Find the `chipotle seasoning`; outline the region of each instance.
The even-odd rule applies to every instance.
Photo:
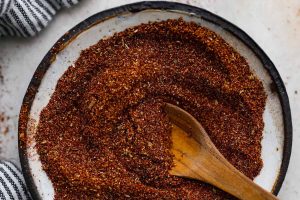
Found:
[[[38,151],[43,167],[53,184],[55,191],[55,199],[203,199],[207,200],[226,199],[234,198],[218,189],[201,182],[173,176],[167,172],[173,167],[171,148],[171,124],[163,110],[165,102],[176,104],[187,111],[200,121],[219,150],[234,166],[251,179],[258,175],[262,167],[261,152],[261,143],[263,127],[263,114],[266,98],[262,83],[251,72],[245,59],[215,33],[194,23],[178,19],[144,24],[125,30],[97,43],[82,52],[76,63],[67,70],[61,78],[49,103],[42,111],[36,138]]]

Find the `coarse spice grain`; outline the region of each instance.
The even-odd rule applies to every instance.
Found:
[[[263,114],[266,98],[262,83],[251,72],[245,59],[215,33],[194,23],[188,23],[180,19],[144,24],[127,29],[84,50],[75,64],[68,69],[60,79],[48,105],[42,111],[36,137],[38,151],[44,169],[52,181],[55,191],[55,199],[203,199],[208,200],[233,199],[233,197],[205,183],[173,176],[168,173],[173,165],[173,157],[170,151],[172,145],[170,137],[171,124],[163,110],[164,102],[176,104],[190,113],[200,121],[221,153],[239,170],[252,179],[259,174],[262,167],[261,152],[261,143],[263,127]]]

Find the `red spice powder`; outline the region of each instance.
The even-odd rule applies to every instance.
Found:
[[[188,23],[180,19],[144,24],[128,29],[98,43],[83,51],[74,66],[70,67],[61,78],[49,103],[42,111],[36,138],[38,150],[44,169],[53,183],[55,190],[55,199],[203,199],[207,200],[226,199],[234,199],[230,195],[205,183],[173,176],[168,173],[173,164],[170,149],[172,145],[170,137],[171,124],[162,108],[165,102],[176,104],[190,113],[200,121],[221,153],[239,170],[252,179],[260,172],[262,166],[261,153],[261,142],[263,127],[263,114],[266,98],[262,84],[251,72],[245,59],[215,33],[194,23]]]

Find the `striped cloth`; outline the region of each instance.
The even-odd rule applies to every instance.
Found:
[[[26,187],[24,179],[19,169],[12,163],[8,161],[0,161],[0,200],[30,200],[31,198],[29,193]]]
[[[47,26],[47,25],[52,19],[56,12],[63,7],[70,7],[78,2],[80,0],[0,0],[0,36],[18,36],[27,37],[36,35],[40,31]]]

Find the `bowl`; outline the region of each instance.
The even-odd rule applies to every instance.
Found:
[[[181,17],[186,21],[193,21],[219,34],[223,39],[237,50],[240,54],[246,58],[251,70],[262,82],[267,95],[266,107],[263,116],[265,125],[263,133],[262,148],[262,158],[264,165],[260,173],[253,181],[267,190],[277,194],[283,182],[288,166],[291,152],[292,136],[292,129],[291,116],[289,102],[286,90],[281,78],[273,63],[258,45],[244,32],[233,24],[218,16],[203,9],[183,4],[171,2],[140,2],[115,8],[98,13],[86,19],[73,28],[60,38],[46,55],[36,70],[25,95],[20,113],[19,124],[19,149],[20,159],[24,176],[30,192],[34,199],[54,199],[54,189],[50,180],[43,169],[39,156],[35,147],[35,135],[39,119],[40,112],[46,106],[54,91],[58,80],[71,64],[75,62],[81,51],[98,42],[100,39],[108,37],[127,28],[151,21],[160,21],[170,19],[176,19]]]

